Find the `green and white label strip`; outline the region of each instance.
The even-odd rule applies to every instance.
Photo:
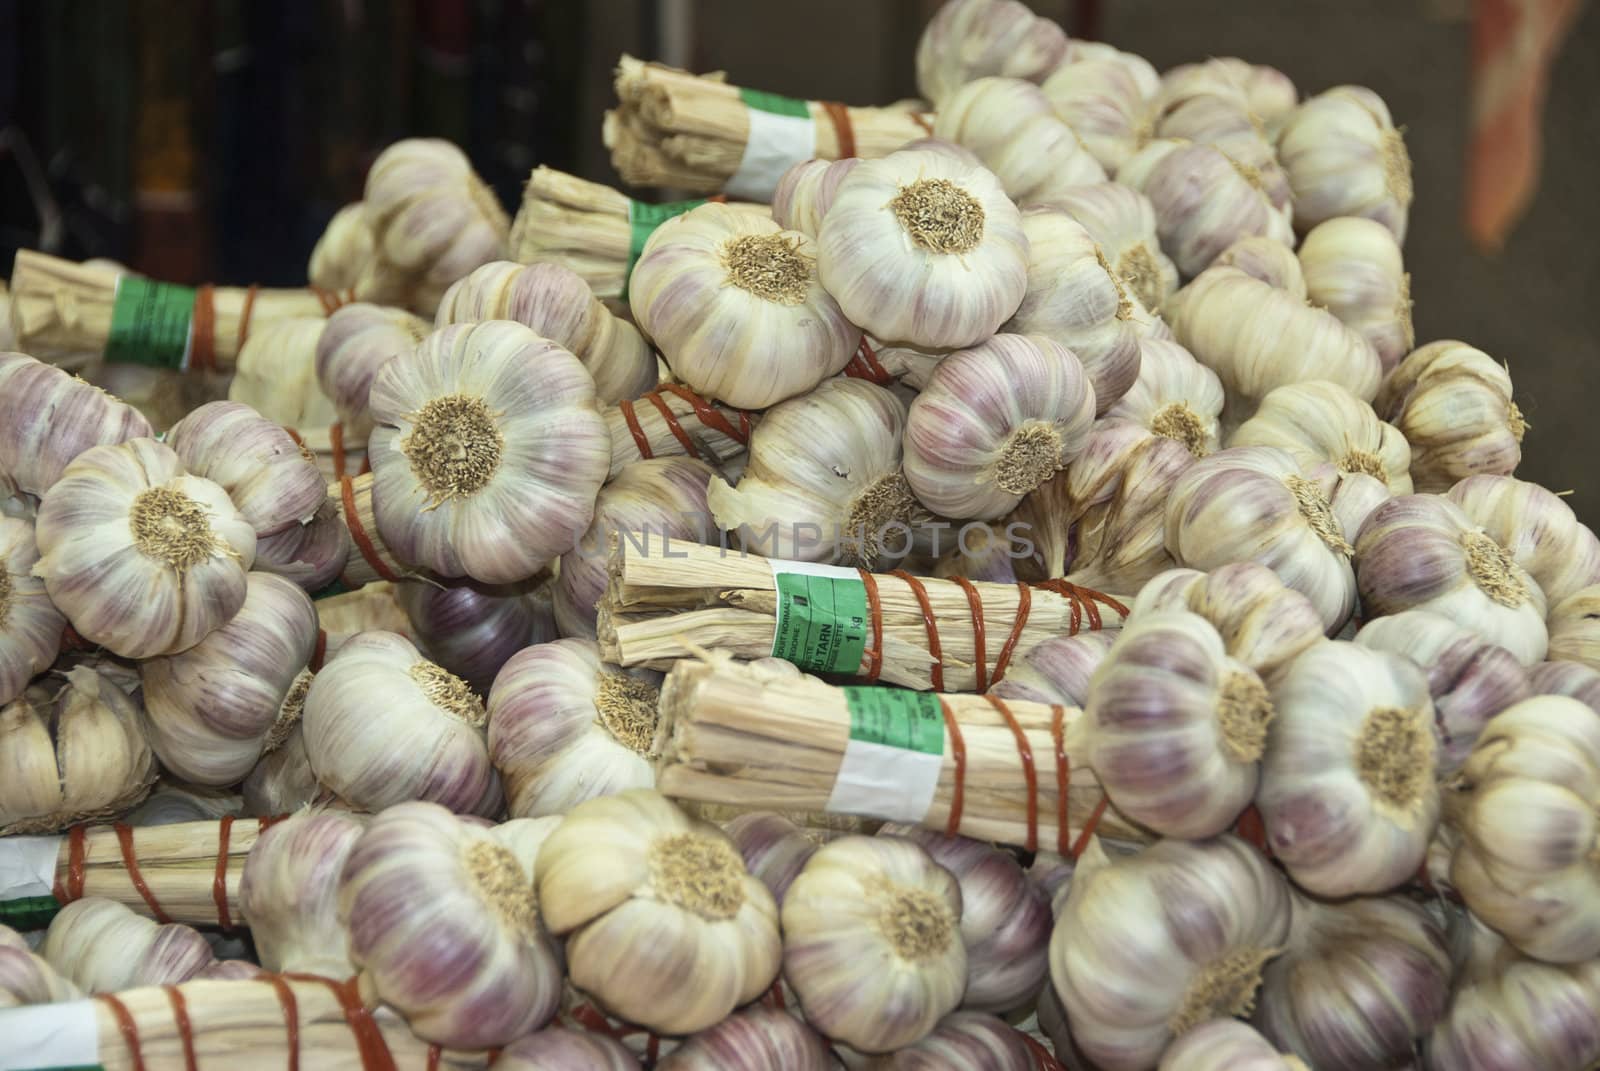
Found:
[[[633,269],[648,239],[661,224],[706,203],[706,199],[695,199],[661,204],[652,204],[630,200],[628,214],[630,226],[630,239],[628,259],[624,277],[622,297],[627,297],[628,283]]]
[[[826,809],[832,813],[852,814],[900,822],[920,823],[928,813],[937,790],[945,746],[945,730],[942,707],[937,695],[901,689],[863,686],[843,688],[850,713],[850,736]]]
[[[741,89],[740,96],[747,107],[749,131],[739,167],[723,188],[730,196],[757,202],[769,202],[781,176],[792,166],[815,157],[815,125],[807,102],[750,89]]]
[[[108,338],[104,350],[106,363],[131,363],[187,371],[192,347],[192,320],[196,290],[188,287],[154,281],[135,275],[125,274],[118,277]]]
[[[99,1030],[94,1000],[79,999],[65,1002],[0,1009],[0,1071],[87,1071],[101,1067],[98,1036]]]
[[[20,931],[40,928],[48,923],[60,907],[53,894],[54,876],[62,838],[58,836],[21,836],[0,838],[0,923]]]
[[[853,674],[860,668],[866,645],[868,607],[865,587],[856,570],[812,563],[775,560],[771,562],[777,596],[776,624],[772,656],[791,663],[808,672]]]

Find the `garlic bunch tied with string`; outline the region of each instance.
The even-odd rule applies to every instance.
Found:
[[[1179,609],[1131,616],[1091,680],[1083,725],[1087,759],[1118,811],[1163,835],[1198,840],[1227,830],[1255,795],[1273,704],[1266,686],[1254,671],[1228,654],[1216,629],[1200,616]]]
[[[665,798],[645,789],[590,800],[573,809],[540,849],[536,870],[539,905],[552,932],[565,936],[569,979],[614,1014],[659,1033],[684,1034],[708,1028],[767,989],[777,975],[782,951],[776,906],[765,886],[746,871],[737,850],[717,827],[691,820]]]
[[[687,1039],[655,1065],[658,1071],[767,1071],[778,1067],[788,1071],[833,1071],[838,1065],[827,1043],[816,1032],[797,1017],[776,1008],[752,1006]]]
[[[583,639],[564,639],[527,647],[506,662],[489,693],[489,754],[504,783],[513,818],[564,814],[586,800],[639,788],[654,788],[653,758],[658,712],[660,675],[646,670],[627,671],[601,662],[596,643]]]
[[[640,1071],[641,1064],[623,1044],[604,1034],[562,1026],[552,1026],[521,1038],[500,1050],[493,1064],[502,1071]]]
[[[522,325],[504,321],[441,327],[415,349],[384,364],[372,386],[371,407],[377,425],[370,438],[375,516],[383,542],[403,560],[449,577],[468,576],[490,584],[522,580],[568,549],[591,521],[594,498],[609,470],[609,434],[595,404],[593,379],[573,355]]]
[[[806,392],[844,368],[860,343],[861,333],[818,279],[818,243],[804,233],[784,230],[773,221],[720,204],[704,204],[661,225],[648,238],[629,279],[629,300],[635,322],[656,344],[674,375],[698,392],[739,408],[762,409]]]
[[[1272,569],[1253,563],[1234,563],[1205,572],[1194,569],[1172,569],[1155,577],[1141,589],[1132,607],[1132,616],[1168,610],[1186,610],[1201,616],[1216,629],[1229,656],[1249,667],[1266,680],[1324,637],[1322,621],[1315,607],[1303,594],[1287,585]]]
[[[1056,116],[1077,133],[1087,151],[1111,174],[1147,141],[1152,129],[1153,107],[1148,84],[1141,81],[1138,68],[1114,58],[1087,57],[1062,65],[1041,84],[1041,91],[1049,101]]]
[[[340,880],[348,858],[367,825],[365,818],[337,811],[299,811],[263,830],[246,858],[238,891],[239,912],[250,929],[253,944],[264,968],[276,972],[301,972],[342,979],[357,973],[350,957],[349,938],[338,914]]]
[[[747,550],[782,559],[813,561],[839,560],[870,567],[903,555],[899,530],[914,527],[926,513],[916,500],[901,468],[902,440],[906,425],[906,407],[893,392],[862,379],[829,379],[809,394],[778,405],[765,414],[751,435],[748,465],[735,486],[717,477],[707,486],[707,503],[717,528],[738,533]]]
[[[1362,529],[1356,544],[1357,579],[1363,605],[1369,615],[1384,615],[1417,608],[1443,614],[1487,641],[1505,648],[1526,667],[1544,658],[1548,643],[1544,620],[1548,602],[1541,588],[1505,547],[1471,520],[1457,504],[1442,496],[1418,494],[1397,497],[1377,507]]]
[[[267,420],[244,404],[219,400],[199,407],[172,426],[164,439],[190,474],[210,480],[224,489],[239,512],[261,538],[310,521],[327,497],[326,483],[312,458],[282,427]]]
[[[1318,224],[1306,236],[1298,252],[1310,301],[1325,308],[1362,334],[1375,349],[1387,373],[1415,346],[1409,273],[1405,272],[1399,240],[1379,222],[1357,217],[1340,217]]]
[[[1153,314],[1179,286],[1178,269],[1160,247],[1154,209],[1148,198],[1129,186],[1114,181],[1068,188],[1057,192],[1047,204],[1064,211],[1085,228],[1103,252],[1113,274],[1139,303]],[[1165,327],[1152,315],[1148,329],[1136,320],[1135,325],[1144,335],[1159,336]]]
[[[937,1068],[943,1071],[1029,1071],[1048,1066],[1044,1050],[1032,1046],[1021,1031],[995,1015],[963,1010],[945,1017],[931,1033],[914,1044],[893,1052],[866,1059],[848,1061],[846,1066],[874,1071],[912,1071],[925,1068]]]
[[[1319,379],[1275,387],[1263,397],[1254,414],[1237,428],[1227,441],[1229,446],[1272,446],[1288,451],[1304,468],[1327,462],[1343,473],[1364,473],[1383,482],[1392,495],[1412,494],[1413,485],[1410,473],[1411,450],[1404,437],[1396,427],[1379,420],[1369,404],[1339,384]]]
[[[48,669],[58,654],[66,619],[47,597],[44,582],[32,574],[39,557],[32,520],[0,516],[0,706],[21,695],[31,678]]]
[[[173,449],[150,439],[135,439],[124,444],[91,448],[69,464],[41,502],[35,531],[40,557],[34,568],[50,597],[81,636],[127,658],[143,658],[185,651],[232,617],[245,600],[245,576],[255,557],[256,535],[219,485],[186,473]]]
[[[27,940],[9,927],[0,924],[0,1009],[75,1000],[85,995],[73,982],[63,977],[45,960],[33,952]]]
[[[216,963],[210,944],[195,928],[175,923],[159,924],[116,901],[90,896],[64,905],[51,922],[39,953],[55,970],[88,993],[111,993],[146,985],[173,985],[197,977]]]
[[[1434,778],[1437,751],[1432,704],[1423,670],[1403,657],[1342,641],[1327,641],[1305,651],[1275,677],[1271,690],[1275,716],[1269,728],[1257,802],[1273,852],[1299,887],[1324,897],[1388,891],[1402,884],[1418,872],[1440,813],[1440,794]]]
[[[1094,629],[1070,636],[1057,636],[1046,639],[1012,662],[1003,679],[990,688],[990,693],[1005,699],[1020,699],[1082,708],[1087,702],[1091,677],[1120,633]]]
[[[1248,1024],[1234,1019],[1217,1019],[1196,1027],[1173,1042],[1162,1056],[1158,1071],[1311,1071],[1298,1057],[1281,1053]]]
[[[1252,847],[1231,835],[1198,842],[1162,840],[1135,855],[1111,861],[1095,847],[1079,863],[1050,941],[1051,978],[1065,1008],[1073,1042],[1091,1062],[1107,1071],[1144,1071],[1155,1067],[1167,1044],[1210,1019],[1249,1012],[1264,964],[1280,951],[1289,928],[1289,888],[1281,875]]]
[[[92,447],[119,443],[154,434],[150,424],[138,410],[73,375],[21,353],[0,353],[0,461],[0,495],[7,497],[16,492],[39,497],[61,477],[68,463]]]
[[[812,856],[788,890],[782,906],[784,976],[797,995],[807,1021],[833,1039],[866,1053],[888,1052],[912,1044],[929,1034],[943,1017],[958,1006],[967,985],[968,956],[960,930],[963,911],[962,890],[955,877],[915,843],[902,839],[849,836],[830,842]]]
[[[1019,212],[992,173],[943,151],[905,149],[861,164],[844,180],[825,218],[817,241],[819,277],[849,321],[878,339],[931,350],[969,347],[991,336],[1015,312],[1026,291],[1028,247]]]
[[[365,442],[373,426],[368,404],[371,386],[379,370],[392,358],[415,348],[431,330],[430,322],[403,310],[360,302],[342,306],[329,316],[315,347],[315,369],[321,391],[334,404],[343,432],[353,442]]]
[[[1148,429],[1152,434],[1176,440],[1198,459],[1216,451],[1219,445],[1219,417],[1224,405],[1224,393],[1217,375],[1176,342],[1151,338],[1140,340],[1139,375],[1130,389],[1105,415],[1110,418],[1131,421]]]
[[[1600,956],[1600,865],[1595,856],[1600,798],[1600,715],[1585,703],[1563,696],[1541,695],[1513,705],[1488,723],[1461,772],[1469,790],[1456,823],[1463,835],[1451,864],[1450,879],[1473,913],[1526,954],[1551,962],[1574,963]]]
[[[943,5],[921,33],[916,53],[916,77],[919,94],[937,108],[963,84],[982,77],[1000,75],[1040,82],[1064,61],[1071,46],[1064,31],[1055,21],[1035,15],[1021,0],[954,0]]]
[[[1487,474],[1467,477],[1452,487],[1446,496],[1499,545],[1535,580],[1548,602],[1553,605],[1584,588],[1600,582],[1600,541],[1589,527],[1580,522],[1565,500],[1540,485],[1508,476]]]
[[[374,817],[349,851],[338,890],[338,913],[348,932],[351,959],[361,968],[363,988],[404,1015],[413,1032],[425,1040],[457,1048],[501,1046],[549,1021],[559,1007],[562,975],[560,953],[542,924],[530,868],[499,835],[499,830],[461,819],[436,804],[417,802],[392,807]]]
[[[822,221],[842,182],[861,161],[857,156],[839,160],[814,159],[796,164],[788,169],[780,179],[772,195],[771,216],[784,230],[796,231],[814,238],[820,233]]]
[[[310,661],[318,638],[317,614],[309,597],[291,581],[266,573],[249,573],[245,600],[233,618],[192,647],[178,654],[148,659],[139,665],[150,743],[166,768],[194,784],[224,786],[239,782],[265,752],[281,742],[291,726],[280,721],[281,707],[297,677]]]
[[[940,103],[934,123],[934,136],[963,146],[973,152],[1000,181],[1007,195],[1020,205],[1049,201],[1053,195],[1074,186],[1106,181],[1105,171],[1071,127],[1057,116],[1053,103],[1037,85],[1015,78],[985,77],[968,82]]]
[[[803,829],[782,815],[773,812],[746,811],[723,823],[724,830],[739,851],[749,872],[767,886],[780,908],[789,886],[821,844],[821,836],[812,831]]]
[[[488,320],[510,320],[523,324],[576,356],[594,378],[597,398],[603,405],[638,396],[655,385],[659,375],[654,352],[634,325],[611,314],[575,272],[555,262],[524,265],[503,260],[480,266],[453,284],[442,297],[436,316],[436,326]]]
[[[462,680],[421,657],[409,641],[391,632],[372,631],[354,637],[315,675],[305,696],[302,722],[306,749],[319,782],[354,807],[376,811],[405,801],[424,800],[441,804],[456,812],[493,815],[502,804],[498,779],[491,766],[484,737],[486,715],[482,702]]]
[[[1403,242],[1413,193],[1411,164],[1401,132],[1394,127],[1387,105],[1374,91],[1358,86],[1338,86],[1304,102],[1288,119],[1278,137],[1277,154],[1293,188],[1295,225],[1304,231],[1334,217],[1355,216],[1376,220]]]
[[[499,586],[459,581],[443,587],[427,579],[408,580],[397,585],[397,597],[418,647],[432,661],[466,681],[477,694],[486,695],[497,673],[514,654],[531,644],[549,642],[559,636],[548,587],[523,583]]]

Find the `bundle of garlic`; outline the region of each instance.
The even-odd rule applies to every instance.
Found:
[[[1547,655],[1549,659],[1577,662],[1592,668],[1600,668],[1600,585],[1591,585],[1574,592],[1550,607],[1547,616],[1549,640]]]
[[[111,993],[144,985],[172,985],[208,975],[217,962],[205,937],[191,927],[177,923],[159,924],[114,901],[90,897],[64,906],[51,922],[39,954],[64,977],[88,993]]]
[[[607,480],[616,478],[626,466],[640,460],[684,456],[706,462],[729,479],[736,479],[745,461],[752,428],[759,415],[711,401],[680,384],[664,384],[638,398],[622,401],[601,411],[611,439],[611,465]]]
[[[1070,61],[1071,44],[1057,22],[1037,16],[1018,0],[954,0],[943,5],[924,29],[916,49],[916,74],[918,90],[933,106],[939,107],[960,87],[978,78],[995,75],[1041,83],[1062,64]]]
[[[1294,250],[1280,242],[1269,238],[1257,236],[1240,239],[1233,243],[1213,262],[1213,266],[1234,267],[1248,275],[1302,300],[1307,298],[1304,270]]]
[[[1160,86],[1163,102],[1171,103],[1196,95],[1210,93],[1238,98],[1247,109],[1259,119],[1269,136],[1273,136],[1296,107],[1299,93],[1287,75],[1272,67],[1253,64],[1235,57],[1214,58],[1198,63],[1183,64],[1169,69],[1161,75]]]
[[[1387,374],[1415,345],[1409,273],[1405,272],[1399,242],[1391,231],[1373,220],[1356,217],[1338,217],[1317,225],[1305,236],[1298,253],[1310,302],[1324,307],[1364,336],[1377,353]]]
[[[1131,388],[1104,415],[1110,419],[1135,422],[1157,436],[1177,440],[1196,458],[1207,456],[1219,447],[1219,418],[1224,405],[1224,392],[1216,373],[1198,361],[1185,348],[1170,340],[1143,338],[1139,344],[1139,373]]]
[[[1045,202],[1075,186],[1104,182],[1107,174],[1070,125],[1058,117],[1052,101],[1038,86],[1016,78],[986,77],[969,81],[941,102],[932,128],[934,136],[969,149],[999,179],[1008,196],[1021,205]]]
[[[1277,139],[1277,153],[1293,190],[1294,224],[1303,231],[1335,217],[1356,216],[1375,220],[1393,233],[1397,241],[1404,241],[1413,190],[1410,159],[1400,130],[1394,128],[1387,105],[1376,93],[1361,86],[1338,86],[1304,102],[1287,119]]]
[[[307,278],[315,285],[346,293],[353,299],[359,294],[361,300],[397,304],[405,300],[404,281],[393,268],[379,261],[374,254],[374,238],[364,203],[357,201],[343,206],[333,214],[314,247],[307,266]]]
[[[190,474],[213,481],[222,488],[259,539],[309,522],[326,498],[326,482],[305,450],[283,427],[264,418],[247,405],[227,400],[201,406],[173,425],[163,439]]]
[[[444,586],[426,579],[408,580],[398,585],[398,599],[418,648],[432,661],[464,680],[478,694],[487,695],[497,672],[518,652],[527,646],[555,640],[560,633],[552,603],[550,585],[536,578],[515,585],[495,586],[459,581]]]
[[[7,431],[0,439],[0,491],[8,497],[21,494],[29,505],[60,479],[67,465],[84,452],[96,446],[110,445],[153,434],[150,425],[136,409],[71,375],[20,353],[0,353],[0,423]]]
[[[1173,1042],[1162,1055],[1157,1071],[1310,1071],[1298,1057],[1282,1053],[1245,1022],[1223,1018],[1197,1026]]]
[[[658,1071],[766,1071],[771,1068],[781,1068],[787,1071],[833,1071],[837,1063],[828,1045],[819,1034],[797,1017],[775,1008],[754,1006],[729,1016],[714,1026],[690,1037],[655,1065]]]
[[[1398,429],[1379,420],[1370,405],[1341,385],[1320,379],[1278,386],[1264,395],[1253,415],[1237,427],[1227,441],[1229,446],[1271,446],[1285,450],[1305,469],[1329,462],[1341,473],[1362,473],[1383,482],[1391,495],[1408,495],[1414,490],[1410,471],[1411,453],[1407,441]]]
[[[1080,224],[1100,247],[1113,275],[1136,301],[1152,314],[1147,324],[1137,319],[1133,324],[1143,336],[1158,337],[1166,328],[1153,314],[1179,287],[1178,269],[1160,246],[1154,209],[1149,199],[1133,188],[1113,181],[1063,189],[1048,201],[1048,207],[1063,210]]]
[[[0,924],[0,1010],[19,1006],[57,1003],[81,998],[83,994],[77,985],[60,975],[50,963],[34,953],[26,939],[8,927]]]
[[[42,581],[32,574],[39,557],[32,520],[0,515],[0,706],[10,702],[22,693],[32,678],[49,668],[59,652],[66,620],[49,599]]]
[[[359,302],[345,305],[330,315],[315,344],[315,371],[322,394],[332,402],[338,417],[341,437],[364,448],[373,424],[369,409],[369,392],[379,370],[392,358],[412,350],[430,333],[430,322],[403,310]]]

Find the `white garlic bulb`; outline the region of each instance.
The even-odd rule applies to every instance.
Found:
[[[1095,407],[1095,392],[1077,358],[1064,346],[1043,336],[1003,334],[944,358],[910,408],[905,431],[905,477],[920,502],[939,515],[963,519],[992,519],[1004,515],[1027,494],[1072,461],[1085,446]]]
[[[855,1061],[846,1056],[846,1066],[874,1071],[913,1071],[924,1068],[937,1068],[943,1071],[1032,1071],[1049,1065],[1043,1062],[1048,1055],[1030,1042],[1021,1031],[995,1015],[963,1010],[945,1017],[932,1032],[915,1043],[894,1052]]]
[[[143,658],[185,651],[232,617],[245,600],[245,576],[255,557],[256,535],[219,485],[185,473],[173,449],[150,439],[135,439],[122,445],[95,447],[76,457],[42,499],[35,531],[40,557],[33,571],[44,580],[48,595],[81,636],[127,658]]]
[[[115,444],[155,433],[141,412],[76,377],[21,353],[0,352],[0,460],[0,492],[7,498],[16,491],[39,497],[60,478],[67,465],[83,452],[95,446]]]
[[[34,953],[28,941],[11,928],[0,924],[0,1009],[52,1003],[79,999],[84,995],[76,984],[60,975],[47,961]]]
[[[1452,487],[1446,496],[1535,579],[1550,605],[1556,604],[1584,588],[1600,582],[1600,541],[1591,529],[1580,522],[1565,500],[1542,486],[1508,476],[1487,474],[1467,477]]]
[[[40,954],[55,970],[88,993],[113,993],[141,986],[174,985],[194,978],[216,963],[209,943],[196,929],[176,923],[159,924],[116,901],[90,896],[65,905],[50,923]]]
[[[190,474],[211,480],[224,489],[237,509],[260,538],[309,522],[327,497],[326,483],[311,456],[285,430],[239,402],[216,401],[197,408],[171,427],[164,439]]]
[[[687,1039],[655,1065],[658,1071],[767,1071],[776,1067],[788,1071],[833,1071],[837,1064],[827,1043],[799,1018],[776,1008],[752,1006],[728,1017],[718,1024]]]
[[[1284,212],[1288,209],[1291,195],[1288,179],[1278,161],[1261,119],[1251,111],[1242,91],[1195,92],[1177,99],[1166,98],[1153,132],[1159,138],[1209,145],[1223,152],[1259,184],[1273,205]]]
[[[1234,563],[1203,572],[1193,569],[1172,569],[1153,578],[1140,591],[1132,607],[1132,617],[1164,610],[1188,610],[1202,617],[1218,631],[1228,654],[1267,680],[1298,655],[1324,638],[1321,617],[1307,596],[1289,586],[1271,568],[1255,563]]]
[[[1277,140],[1278,156],[1289,177],[1294,196],[1295,225],[1304,231],[1334,217],[1355,216],[1373,219],[1390,230],[1399,241],[1404,241],[1413,189],[1410,160],[1400,131],[1394,127],[1387,105],[1375,92],[1360,86],[1339,86],[1307,100],[1288,118]]]
[[[1460,479],[1473,474],[1511,474],[1521,460],[1521,443],[1528,424],[1512,399],[1512,385],[1507,369],[1483,352],[1461,342],[1447,340],[1424,345],[1405,357],[1385,380],[1373,404],[1379,417],[1399,428],[1412,447],[1412,474],[1417,491],[1443,492]]]
[[[276,972],[294,971],[346,979],[357,972],[350,958],[348,935],[338,915],[339,882],[349,856],[367,823],[362,817],[336,811],[306,811],[297,812],[263,830],[246,858],[238,890],[239,912],[250,929],[253,944],[264,968]]]
[[[1129,186],[1114,181],[1073,187],[1057,192],[1048,203],[1052,207],[1064,210],[1086,230],[1103,251],[1113,273],[1145,309],[1153,313],[1177,290],[1179,282],[1178,270],[1160,246],[1154,209],[1148,198]]]
[[[737,850],[717,827],[693,821],[653,790],[637,790],[590,800],[573,809],[540,849],[536,869],[539,905],[550,930],[565,937],[570,981],[615,1014],[659,1033],[684,1034],[706,1029],[765,991],[776,978],[782,953],[776,904],[765,886],[746,871]]]
[[[1240,239],[1232,244],[1213,262],[1214,266],[1234,267],[1252,277],[1303,300],[1307,299],[1307,289],[1302,264],[1294,250],[1280,242],[1267,237],[1253,236]]]
[[[1263,122],[1272,134],[1296,106],[1298,93],[1291,80],[1282,72],[1269,66],[1251,64],[1236,57],[1214,57],[1202,62],[1179,65],[1162,73],[1160,80],[1161,99],[1168,104],[1199,93],[1238,94],[1244,105]]]
[[[793,165],[781,177],[772,195],[771,216],[785,231],[796,231],[814,238],[820,233],[822,222],[842,182],[861,161],[857,156],[838,160],[810,160]]]
[[[1003,679],[990,688],[990,693],[1005,699],[1017,699],[1082,708],[1087,701],[1091,676],[1104,659],[1119,632],[1092,630],[1072,635],[1047,638],[1011,662]]]
[[[1058,117],[1051,101],[1037,85],[1015,78],[987,77],[971,80],[938,105],[933,135],[968,148],[997,176],[1009,198],[1022,205],[1049,201],[1054,194],[1074,186],[1106,181],[1107,174],[1070,125]]]
[[[346,291],[366,302],[400,304],[406,300],[406,280],[400,271],[375,256],[373,231],[363,202],[357,201],[342,206],[331,218],[314,247],[307,266],[307,278],[314,287],[333,292]]]
[[[273,423],[297,429],[321,429],[338,422],[338,412],[331,398],[323,392],[316,373],[316,353],[328,320],[320,317],[296,317],[269,321],[252,330],[238,354],[227,394],[228,400],[248,406]]]
[[[1410,471],[1411,451],[1400,430],[1379,420],[1370,405],[1341,385],[1323,379],[1277,386],[1263,397],[1254,414],[1234,431],[1228,441],[1228,446],[1271,446],[1283,449],[1305,468],[1329,462],[1342,473],[1364,473],[1380,481],[1395,495],[1411,494],[1413,487]]]
[[[482,702],[460,678],[423,658],[405,638],[385,631],[363,632],[345,643],[312,680],[304,702],[302,722],[306,749],[319,782],[355,807],[376,811],[411,799],[437,802],[459,813],[495,814],[502,804],[498,780],[490,763],[484,736],[486,715]]]
[[[370,391],[375,427],[370,440],[376,521],[384,543],[403,560],[451,577],[468,576],[489,583],[508,583],[528,577],[571,546],[592,519],[593,501],[609,469],[610,437],[596,407],[593,380],[573,355],[518,323],[493,321],[440,328],[412,352],[395,358],[382,367]]]
[[[924,30],[916,50],[916,74],[918,90],[936,108],[960,86],[976,78],[997,74],[1040,82],[1064,60],[1069,50],[1068,38],[1057,22],[1036,15],[1020,0],[954,0],[943,5]]]
[[[1320,223],[1307,234],[1298,252],[1309,298],[1361,333],[1376,350],[1386,373],[1415,347],[1409,273],[1405,272],[1400,245],[1394,234],[1378,222],[1358,217],[1340,217]]]
[[[1215,452],[1219,445],[1219,417],[1224,405],[1224,393],[1218,376],[1176,342],[1147,338],[1140,341],[1139,374],[1131,389],[1104,414],[1109,418],[1131,421],[1144,427],[1154,434],[1181,442],[1196,458]]]
[[[0,707],[20,695],[33,677],[49,668],[58,654],[66,619],[48,598],[43,581],[32,574],[39,555],[35,542],[33,520],[0,516]]]
[[[1281,1053],[1248,1024],[1234,1019],[1217,1019],[1196,1027],[1173,1042],[1163,1055],[1157,1071],[1310,1071],[1298,1057]]]
[[[1026,290],[1028,245],[1019,213],[993,174],[940,151],[901,150],[881,159],[865,161],[847,176],[826,216],[818,240],[818,270],[823,287],[836,298],[846,317],[876,338],[932,350],[971,346],[991,336],[1016,310]]]
[[[344,434],[353,442],[364,443],[372,428],[368,396],[377,373],[391,358],[414,349],[432,329],[429,322],[406,311],[362,302],[343,305],[329,316],[315,347],[315,369],[321,392],[333,403]]]
[[[1600,668],[1600,585],[1592,585],[1576,591],[1550,607],[1547,618],[1549,641],[1547,657],[1553,660],[1567,660],[1580,663],[1592,668]]]
[[[1271,690],[1275,716],[1270,726],[1257,801],[1273,852],[1299,886],[1318,895],[1333,897],[1388,891],[1410,879],[1420,867],[1439,816],[1433,708],[1424,672],[1406,658],[1342,641],[1327,641],[1304,651],[1274,679]]]
[[[500,1050],[493,1064],[502,1071],[640,1071],[641,1064],[622,1043],[604,1034],[561,1026],[553,1026],[525,1036]]]
[[[1121,164],[1141,147],[1153,129],[1153,104],[1132,67],[1115,59],[1085,58],[1061,66],[1043,82],[1040,88],[1058,117],[1076,132],[1091,155],[1108,171],[1114,173]]]

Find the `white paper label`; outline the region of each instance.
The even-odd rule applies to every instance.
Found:
[[[99,1066],[98,1025],[94,1000],[81,999],[61,1003],[26,1006],[0,1010],[0,1071],[44,1071],[48,1069],[85,1068]]]
[[[831,813],[857,815],[920,825],[931,807],[938,784],[943,757],[853,739],[848,744],[825,810]]]
[[[24,836],[0,838],[0,901],[52,895],[57,859],[62,838],[58,836]]]
[[[732,197],[762,203],[770,202],[779,180],[790,167],[816,156],[814,119],[777,114],[757,108],[748,108],[749,132],[739,167],[724,186],[724,191]]]

